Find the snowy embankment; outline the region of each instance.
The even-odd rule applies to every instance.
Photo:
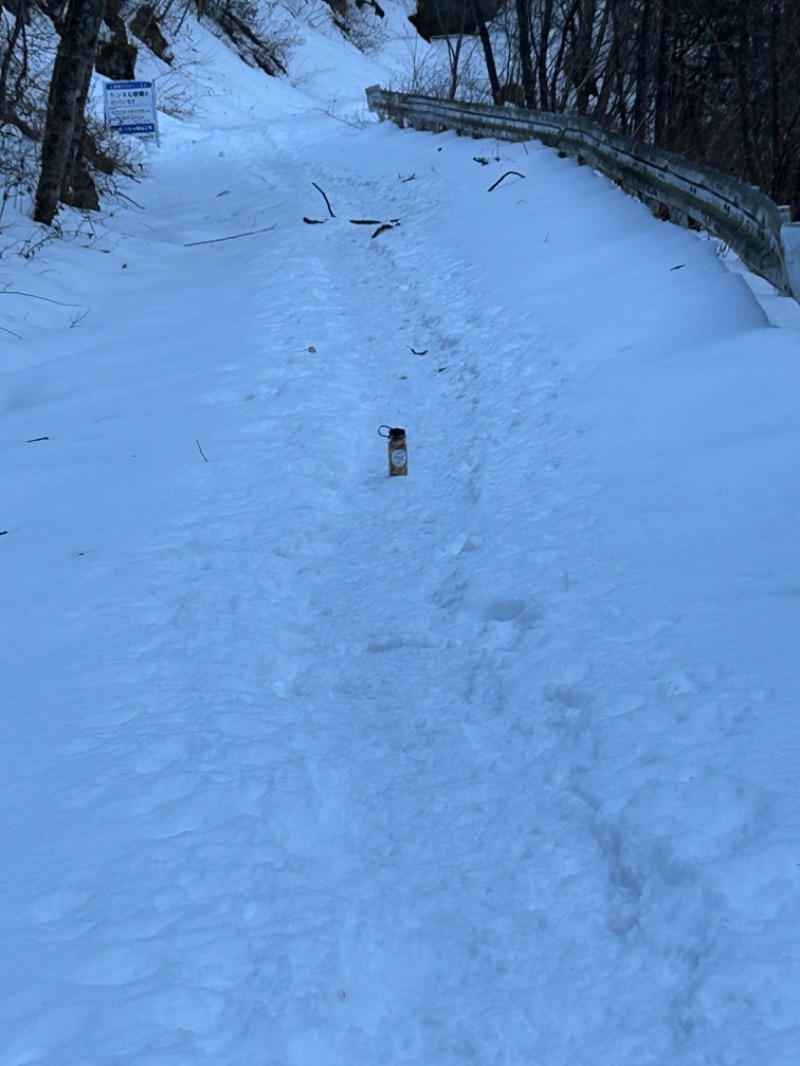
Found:
[[[798,308],[763,298],[783,324],[773,329],[748,287],[697,237],[660,223],[601,178],[540,147],[497,145],[347,122],[370,71],[343,52],[326,78],[355,88],[327,115],[325,77],[298,89],[262,79],[194,30],[214,90],[191,119],[168,121],[148,179],[97,230],[95,242],[51,245],[32,261],[2,258],[3,283],[71,306],[3,295],[0,385],[4,588],[0,1066],[350,1066],[502,1064],[506,1066],[790,1066],[798,1049],[798,730],[800,587],[794,529],[800,450],[797,416]],[[408,428],[410,477],[388,479],[381,422]],[[376,238],[351,218],[402,221]]]

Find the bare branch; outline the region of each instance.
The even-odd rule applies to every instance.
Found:
[[[525,175],[517,171],[512,170],[505,173],[490,186],[487,191],[490,192],[499,186],[504,179],[512,175],[524,179]]]
[[[277,222],[271,226],[223,237],[186,243],[183,247],[192,247],[222,242],[272,231],[277,227]]]
[[[331,218],[336,217],[334,213],[328,198],[326,194],[316,182],[312,182],[312,184],[322,196],[327,206]]]

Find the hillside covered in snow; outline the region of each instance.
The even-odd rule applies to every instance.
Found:
[[[30,221],[24,188],[7,197],[0,225],[0,562],[3,578],[0,779],[0,1066],[795,1066],[800,1042],[799,828],[800,568],[798,556],[800,309],[736,266],[714,240],[661,223],[600,176],[535,143],[514,145],[398,130],[366,112],[366,85],[398,85],[441,60],[442,46],[421,43],[399,8],[390,5],[367,54],[312,14],[292,21],[289,73],[269,78],[203,22],[184,20],[169,63],[143,54],[136,75],[159,84],[161,145],[130,145],[132,177],[117,176],[98,213],[62,209],[58,239]],[[382,424],[407,430],[409,475],[389,478]]]

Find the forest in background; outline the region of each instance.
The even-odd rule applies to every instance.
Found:
[[[461,66],[467,40],[479,40],[487,71],[481,90],[496,101],[539,110],[584,115],[605,126],[744,179],[791,208],[793,220],[800,218],[800,5],[796,0],[508,0],[498,11],[496,0],[421,1],[411,19],[423,35],[432,36],[446,24],[449,71],[438,91],[456,99],[466,88]],[[236,44],[244,42],[267,74],[287,73],[290,47],[283,23],[282,35],[270,32],[276,6],[245,0],[162,0],[154,6],[109,0],[0,0],[2,31],[0,41],[0,152],[6,196],[14,185],[38,186],[35,217],[51,223],[59,202],[90,209],[98,205],[96,177],[119,166],[118,152],[104,144],[103,131],[84,116],[89,79],[94,68],[112,78],[134,78],[137,47],[149,47],[169,63],[168,29],[190,14],[213,19]],[[365,0],[328,0],[333,22],[346,32],[352,16],[366,7],[373,18],[383,14],[379,4]],[[41,144],[41,162],[31,162],[30,144]],[[426,91],[412,76],[408,88]],[[288,13],[301,18],[302,4]]]
[[[791,205],[794,219],[800,210],[800,9],[797,0],[515,0],[518,103],[549,112],[574,111],[636,139],[731,173],[761,188],[778,203]]]

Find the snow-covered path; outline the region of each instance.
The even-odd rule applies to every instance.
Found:
[[[26,267],[25,285],[57,281],[62,298],[91,303],[91,313],[73,330],[65,310],[28,324],[47,361],[3,381],[2,445],[10,456],[2,549],[7,561],[6,741],[2,751],[3,879],[0,1066],[228,1066],[676,1064],[788,1064],[796,1060],[797,940],[798,575],[790,524],[798,464],[796,329],[770,330],[749,291],[693,236],[658,224],[604,181],[536,146],[492,146],[374,126],[359,131],[320,113],[255,115],[217,107],[213,135],[198,122],[172,126],[139,203],[108,221],[101,254],[67,246]],[[389,479],[379,424],[406,426],[411,476]],[[402,219],[384,235],[349,218]],[[196,244],[273,225],[249,238]],[[526,175],[486,189],[510,169]]]

